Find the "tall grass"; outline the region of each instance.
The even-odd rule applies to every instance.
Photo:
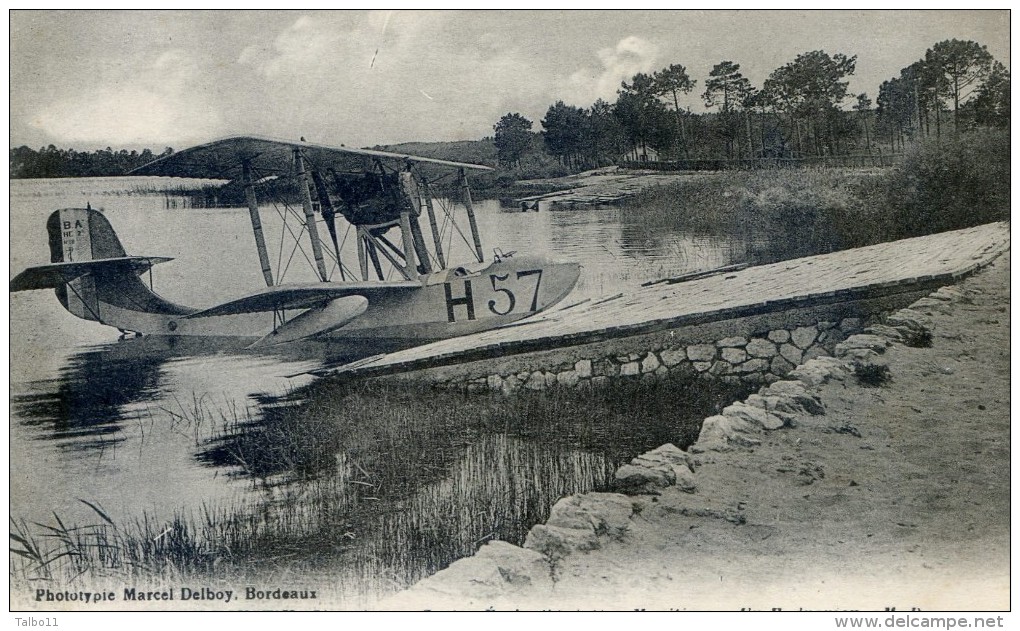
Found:
[[[926,142],[909,152],[902,167],[888,174],[881,183],[889,216],[898,236],[912,236],[967,227],[993,221],[1009,220],[1010,214],[1010,181],[1011,173],[1009,132],[1005,130],[981,130],[955,136],[951,135]]]
[[[133,521],[116,523],[94,504],[95,523],[66,525],[55,515],[53,524],[12,523],[11,583],[67,585],[113,579],[164,585],[199,575],[229,582],[261,583],[281,575],[315,577],[335,586],[337,597],[352,604],[404,586],[449,564],[492,538],[520,543],[532,525],[544,520],[556,499],[571,493],[607,488],[617,467],[639,453],[668,441],[684,446],[695,439],[702,419],[746,393],[729,386],[680,377],[658,382],[619,382],[597,391],[558,389],[509,396],[441,391],[420,385],[322,382],[269,405],[260,419],[231,419],[223,413],[214,439],[203,444],[200,457],[252,480],[258,490],[251,499],[224,506],[205,506],[161,520],[145,513]]]
[[[682,229],[696,234],[738,237],[749,241],[770,242],[793,246],[795,255],[852,247],[880,239],[880,234],[868,232],[867,225],[876,226],[879,213],[874,182],[875,172],[817,168],[813,169],[778,169],[693,175],[683,181],[647,190],[627,202],[624,220],[650,225]]]
[[[836,250],[975,225],[1009,218],[1009,137],[1003,131],[983,131],[921,143],[909,150],[902,164],[890,169],[781,169],[692,175],[684,181],[650,189],[627,202],[625,220],[656,226],[678,227],[699,234],[736,236],[776,244],[781,252],[767,253],[749,262],[758,263],[779,256],[795,256]]]

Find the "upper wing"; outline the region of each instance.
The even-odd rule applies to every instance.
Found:
[[[422,288],[421,282],[413,281],[383,283],[377,282],[291,284],[266,288],[255,293],[223,304],[188,315],[187,318],[197,318],[271,311],[282,309],[304,309],[319,306],[326,302],[342,297],[355,295],[369,297],[382,293],[395,292],[403,292]]]
[[[399,162],[413,162],[435,164],[458,168],[491,171],[491,167],[473,164],[374,150],[327,146],[304,142],[295,142],[251,136],[238,136],[219,140],[180,151],[130,171],[129,175],[167,176],[232,180],[241,177],[242,162],[247,161],[260,175],[293,173],[294,150],[300,150],[310,165],[317,170],[334,169],[338,172],[371,169],[375,159]]]
[[[77,262],[61,262],[28,268],[16,276],[10,283],[10,291],[20,291],[57,288],[87,274],[110,272],[125,272],[140,274],[146,271],[156,264],[174,260],[167,257],[154,257],[128,256]]]

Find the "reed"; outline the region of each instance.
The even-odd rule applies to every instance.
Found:
[[[281,574],[332,585],[333,597],[353,607],[429,575],[494,538],[521,544],[531,525],[545,520],[553,503],[567,494],[608,488],[615,468],[639,453],[669,441],[684,446],[695,439],[702,419],[746,393],[721,384],[672,379],[659,382],[614,383],[600,390],[553,389],[539,392],[523,391],[513,397],[442,391],[419,385],[323,381],[266,404],[258,418],[240,418],[233,411],[216,413],[214,424],[200,399],[180,407],[176,421],[183,431],[199,423],[206,429],[199,457],[253,482],[257,490],[244,501],[176,513],[167,519],[147,514],[118,524],[94,503],[95,523],[65,526],[56,514],[52,524],[11,523],[11,584],[44,583],[58,585],[119,580],[165,587],[198,575],[229,583],[262,584]]]
[[[1003,131],[983,131],[927,141],[910,148],[901,164],[891,169],[812,168],[741,171],[695,174],[679,182],[647,189],[626,202],[625,221],[651,229],[668,226],[697,234],[739,237],[750,243],[748,262],[757,263],[869,245],[881,242],[1009,219],[1009,137]]]
[[[880,215],[880,192],[875,185],[876,172],[870,170],[820,169],[781,169],[692,175],[689,179],[647,190],[627,202],[625,220],[654,227],[677,227],[699,235],[733,236],[760,243],[770,243],[794,256],[859,246],[882,239]],[[804,244],[789,252],[789,241]],[[869,230],[871,225],[880,231]]]

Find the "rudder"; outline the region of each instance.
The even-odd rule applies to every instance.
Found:
[[[90,208],[69,208],[55,211],[49,217],[47,225],[52,263],[63,262],[77,262],[109,258],[124,257],[126,253],[111,225],[104,215],[98,211]]]
[[[47,221],[51,263],[80,262],[127,256],[125,251],[107,218],[100,212],[91,208],[68,208],[54,211]],[[75,316],[88,320],[101,321],[99,296],[94,275],[87,275],[76,279],[56,289],[57,297],[64,307]]]

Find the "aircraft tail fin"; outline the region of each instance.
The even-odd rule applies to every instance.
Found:
[[[51,264],[27,269],[12,280],[10,286],[10,291],[53,288],[61,304],[74,315],[84,319],[102,322],[100,303],[104,302],[114,304],[129,302],[143,310],[164,309],[165,302],[142,284],[138,276],[155,264],[172,259],[162,257],[129,257],[107,218],[100,212],[91,208],[69,208],[55,211],[48,217],[47,226]]]
[[[66,263],[125,257],[126,253],[111,225],[105,216],[99,211],[89,208],[69,208],[55,211],[51,214],[47,222],[50,251],[50,259],[52,263]]]

